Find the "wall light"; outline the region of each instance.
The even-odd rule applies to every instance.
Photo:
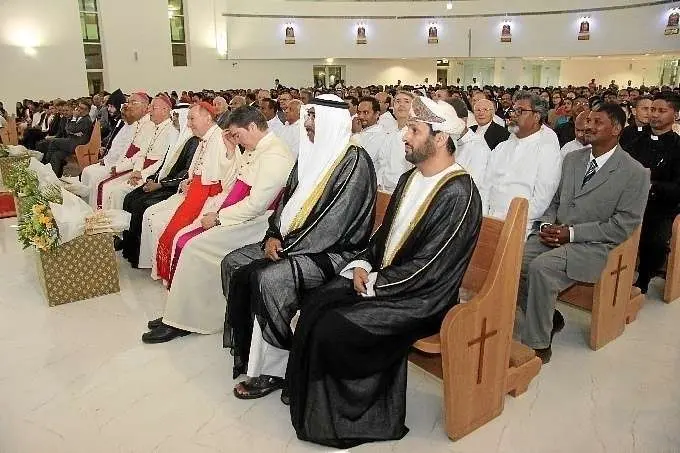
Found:
[[[37,51],[36,48],[32,47],[24,47],[24,49],[23,49],[25,54],[32,57],[37,55]]]
[[[221,32],[217,37],[216,44],[216,49],[217,53],[221,56],[226,56],[227,54],[227,37],[225,32]]]
[[[452,10],[453,6],[453,3],[452,2],[448,2],[446,5],[446,9],[448,10]]]
[[[326,63],[331,64],[334,62],[334,58],[326,58]]]

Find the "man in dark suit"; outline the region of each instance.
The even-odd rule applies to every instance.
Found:
[[[577,282],[596,283],[605,265],[610,251],[627,239],[642,221],[650,185],[650,173],[618,145],[618,140],[626,122],[625,112],[617,104],[609,103],[596,105],[587,118],[585,139],[593,147],[571,152],[564,159],[560,184],[553,200],[541,219],[536,221],[526,243],[520,279],[515,334],[525,344],[534,349],[544,363],[550,361],[552,336],[564,327],[564,318],[555,308],[557,295]]]
[[[469,128],[479,135],[483,135],[485,140],[492,151],[500,143],[507,140],[510,135],[507,129],[494,122],[493,117],[495,110],[493,102],[486,99],[480,99],[475,104],[473,108],[473,112],[478,125]]]
[[[89,115],[90,109],[89,99],[84,99],[79,100],[74,112],[73,118],[65,125],[64,132],[64,137],[60,137],[56,138],[49,143],[49,147],[43,158],[43,163],[50,163],[57,177],[62,176],[67,157],[74,152],[76,146],[85,144],[89,141],[92,130],[92,122]]]
[[[680,97],[670,92],[656,94],[651,106],[649,128],[645,127],[638,138],[631,143],[628,150],[630,155],[651,171],[651,186],[640,239],[638,277],[636,285],[645,293],[650,281],[664,263],[668,250],[668,243],[670,239],[675,216],[679,213],[680,195],[680,136],[672,130],[675,118],[680,110]]]

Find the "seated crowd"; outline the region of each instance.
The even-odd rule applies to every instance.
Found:
[[[680,109],[680,94],[666,88],[601,88],[592,83],[588,87],[546,88],[380,86],[316,89],[236,90],[124,95],[120,90],[74,101],[26,102],[17,105],[18,127],[25,147],[40,151],[59,177],[75,147],[88,141],[95,120],[103,131],[100,161],[83,169],[80,180],[89,187],[89,203],[95,208],[121,208],[132,213],[130,225],[115,244],[134,268],[146,269],[169,290],[162,317],[149,321],[143,343],[163,343],[185,335],[223,333],[223,345],[232,354],[234,379],[246,375],[232,390],[237,399],[261,398],[280,388],[298,438],[343,449],[374,440],[401,439],[408,431],[405,424],[406,359],[413,342],[438,332],[445,313],[455,304],[485,216],[505,219],[513,197],[529,200],[525,250],[518,291],[515,338],[535,350],[545,364],[551,359],[553,338],[566,322],[555,306],[558,294],[576,282],[596,283],[610,252],[642,224],[637,285],[644,293],[665,262],[673,220],[680,211],[680,136],[674,130]],[[383,222],[373,234],[376,199],[380,190],[392,194]]]

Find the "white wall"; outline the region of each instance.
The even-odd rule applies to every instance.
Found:
[[[455,3],[455,14],[498,12],[501,3],[504,7],[496,17],[428,18],[447,14],[442,2],[425,2],[416,4],[392,3],[303,2],[268,0],[226,0],[228,14],[248,13],[251,17],[227,17],[229,57],[237,59],[297,58],[398,58],[403,57],[412,58],[452,56],[491,57],[529,57],[632,54],[654,51],[677,51],[680,47],[680,36],[664,36],[664,31],[669,5],[661,5],[587,13],[591,16],[590,41],[577,41],[579,20],[585,13],[569,13],[512,17],[512,43],[500,43],[500,29],[505,18],[506,2],[483,0]],[[523,4],[529,12],[537,9],[574,9],[580,6],[590,8],[604,4],[630,4],[630,2],[610,2],[581,0],[540,2],[512,2],[512,8],[519,10]],[[439,44],[427,45],[427,28],[432,21],[439,25]],[[291,21],[296,29],[296,45],[284,45],[285,25]],[[357,45],[355,28],[359,22],[365,23],[368,41],[367,45]],[[419,17],[392,19],[359,19],[372,14],[396,16],[402,14]],[[302,17],[333,14],[357,18],[319,17]],[[468,54],[468,30],[471,36],[470,56]]]
[[[70,0],[5,0],[0,2],[0,98],[9,112],[13,113],[16,101],[26,98],[49,99],[57,96],[74,97],[87,95],[87,81],[85,73],[85,63],[79,23],[77,2]],[[24,50],[27,45],[35,48],[35,55],[27,55]]]
[[[561,66],[562,67],[560,80],[563,85],[583,85],[588,83],[591,78],[596,78],[597,82],[607,86],[612,79],[620,86],[626,86],[629,79],[633,86],[656,84],[659,80],[662,63],[662,58],[650,58],[638,57],[634,59],[628,58],[610,58],[594,59],[574,58],[562,61]]]

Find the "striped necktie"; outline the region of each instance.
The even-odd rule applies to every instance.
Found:
[[[592,159],[590,163],[583,179],[582,187],[594,176],[598,167],[597,163],[595,159]]]

